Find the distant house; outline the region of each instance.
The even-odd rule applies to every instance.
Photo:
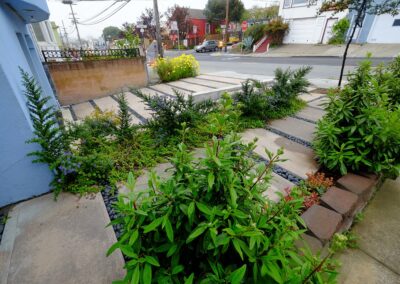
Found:
[[[208,23],[207,20],[206,16],[204,14],[204,10],[200,9],[189,9],[189,19],[193,27],[188,33],[186,38],[188,39],[189,43],[189,45],[193,45],[196,40],[196,43],[202,42],[207,34],[217,34],[216,29],[221,25],[217,23]]]
[[[347,16],[348,12],[346,11],[335,14],[332,12],[325,12],[318,16],[318,12],[324,0],[319,0],[315,1],[311,0],[281,0],[280,3],[279,14],[283,19],[289,23],[289,31],[284,39],[284,43],[312,44],[327,43],[332,34],[332,26],[340,19]]]
[[[32,157],[26,157],[28,153],[38,149],[38,145],[28,144],[24,142],[33,137],[33,129],[24,94],[24,89],[21,83],[20,67],[35,77],[45,96],[51,96],[50,104],[58,105],[46,76],[30,31],[29,24],[43,21],[48,19],[49,13],[46,0],[0,0],[0,24],[1,28],[0,39],[0,128],[0,207],[12,203],[38,195],[49,191],[49,184],[52,179],[52,174],[47,165],[43,164],[32,164]]]

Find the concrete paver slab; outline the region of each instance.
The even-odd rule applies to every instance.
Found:
[[[94,102],[99,108],[102,112],[111,111],[115,113],[117,113],[118,109],[118,102],[111,97],[112,96],[106,96],[108,97],[98,98],[100,99],[95,99]]]
[[[240,84],[246,80],[241,79],[224,77],[209,75],[200,75],[194,78],[197,78],[202,79],[215,81],[225,83],[229,83],[237,85],[242,85]]]
[[[322,98],[308,103],[308,105],[314,107],[324,109],[324,104],[330,101],[329,100],[327,97],[322,97]]]
[[[358,238],[357,242],[361,250],[372,256],[400,275],[400,219],[398,215],[400,200],[400,177],[396,180],[386,180],[384,184],[364,211],[364,216],[363,220],[354,226],[353,231]]]
[[[144,94],[151,96],[157,96],[155,95],[163,96],[164,94],[160,92],[158,92],[154,90],[147,88],[143,88],[138,90],[140,91]]]
[[[10,212],[10,219],[6,226],[2,242],[0,246],[0,283],[16,284],[27,283],[39,284],[48,283],[110,283],[114,280],[124,278],[124,261],[121,254],[118,250],[107,258],[105,254],[109,247],[117,241],[112,227],[106,227],[110,220],[100,193],[94,195],[90,198],[86,197],[81,198],[67,193],[61,193],[56,202],[52,193],[16,205]]]
[[[274,202],[279,202],[280,198],[281,200],[281,195],[278,193],[280,193],[284,196],[288,195],[287,194],[286,189],[289,189],[295,186],[294,184],[280,176],[278,174],[272,173],[272,178],[270,182],[270,187],[264,194],[265,197]]]
[[[284,148],[284,153],[281,158],[288,160],[277,164],[300,177],[306,179],[306,173],[318,171],[318,166],[316,162],[313,158],[314,154],[311,149],[290,140],[286,138],[261,128],[256,129],[252,129],[245,131],[242,135],[242,139],[247,142],[253,141],[254,138],[259,138],[256,144],[255,153],[268,160],[268,158],[265,152],[265,148],[275,153],[280,147]]]
[[[72,108],[78,120],[82,120],[87,116],[89,116],[94,110],[93,106],[88,102],[85,102],[74,105],[72,105]]]
[[[200,85],[208,86],[212,88],[224,88],[237,85],[238,84],[225,83],[214,81],[204,79],[194,78],[188,78],[182,80],[189,83],[199,84]]]
[[[206,75],[225,77],[236,78],[244,80],[251,79],[265,81],[272,81],[274,77],[270,76],[262,75],[250,74],[240,73],[232,71],[220,71],[222,72],[217,72],[209,73]]]
[[[325,111],[321,109],[319,109],[308,107],[303,108],[300,112],[296,113],[296,116],[303,118],[316,122],[320,119],[322,118],[325,113]]]
[[[181,81],[176,81],[174,82],[169,82],[168,85],[182,89],[187,90],[191,92],[197,93],[198,92],[214,91],[216,89],[214,88],[209,87],[198,85],[197,85]]]
[[[395,273],[383,265],[379,262],[358,249],[348,249],[343,253],[337,256],[342,265],[341,266],[341,270],[338,279],[338,283],[347,284],[379,284],[400,283],[400,276]],[[384,246],[385,243],[381,242],[381,246]]]
[[[151,88],[162,93],[175,96],[176,95],[174,91],[174,90],[177,91],[182,94],[186,96],[191,94],[192,93],[178,88],[176,87],[169,86],[165,84],[158,84],[156,85],[152,85]]]
[[[315,124],[291,117],[287,117],[287,118],[276,120],[271,121],[269,124],[270,127],[283,132],[291,135],[306,141],[310,142],[313,140],[315,128],[316,126]]]
[[[314,93],[302,93],[304,94],[300,94],[298,97],[303,100],[307,102],[312,101],[310,100],[314,100],[323,96],[325,96],[324,94]]]
[[[149,109],[149,108],[141,99],[130,92],[126,92],[125,94],[129,107],[135,111],[139,114],[146,119],[150,119],[152,116],[153,111]]]
[[[64,121],[68,123],[73,122],[74,122],[74,120],[71,112],[69,108],[67,107],[61,107],[61,113]]]

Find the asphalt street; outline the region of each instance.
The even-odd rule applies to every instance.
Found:
[[[300,56],[286,57],[258,57],[242,56],[233,54],[215,53],[196,53],[192,51],[183,51],[192,54],[196,57],[200,64],[200,73],[208,73],[222,71],[233,71],[241,73],[273,76],[274,70],[279,67],[285,69],[290,67],[292,69],[307,65],[312,66],[313,68],[308,77],[310,78],[337,79],[339,75],[341,66],[342,58],[338,57],[304,57]],[[346,63],[345,74],[353,70],[362,59],[363,58],[348,58]],[[385,63],[391,60],[391,58],[375,58],[371,60],[375,66],[383,61]],[[165,55],[172,57],[176,56],[183,52],[176,51],[167,51]]]

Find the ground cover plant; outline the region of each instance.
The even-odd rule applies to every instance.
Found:
[[[305,77],[310,71],[312,67],[303,67],[293,71],[288,69],[284,71],[278,68],[275,72],[275,79],[271,86],[270,84],[254,80],[248,80],[242,84],[242,89],[240,93],[235,94],[235,98],[242,113],[243,117],[247,117],[264,120],[281,118],[295,113],[305,106],[304,102],[297,98],[299,94],[307,92],[307,88],[310,84]]]
[[[329,102],[326,108],[326,115],[318,123],[314,144],[316,154],[320,163],[330,170],[344,174],[350,171],[359,171],[381,173],[398,177],[400,169],[400,108],[398,100],[398,87],[400,83],[397,66],[400,58],[396,58],[394,62],[387,68],[382,66],[374,70],[368,60],[361,63],[356,71],[348,76],[349,83],[341,90],[332,90],[329,96]]]
[[[127,183],[130,193],[120,196],[116,208],[121,216],[112,223],[122,225],[123,233],[119,241],[110,248],[108,254],[120,248],[126,259],[126,278],[120,283],[332,283],[336,275],[330,260],[313,256],[306,250],[301,254],[294,244],[303,232],[303,221],[299,216],[302,206],[303,199],[283,200],[275,205],[263,198],[263,192],[268,189],[272,168],[275,162],[280,161],[281,150],[276,154],[268,152],[270,162],[257,164],[249,155],[256,143],[242,144],[238,135],[233,132],[224,134],[233,121],[229,112],[222,113],[216,112],[209,128],[214,134],[211,142],[205,144],[206,156],[199,160],[194,160],[184,141],[180,143],[171,162],[173,164],[172,177],[162,182],[153,172],[149,180],[148,190],[136,191],[133,175],[129,176]],[[232,102],[227,101],[224,109],[229,109]]]
[[[190,77],[194,77],[198,75],[199,68],[199,64],[193,55],[182,54],[180,56],[172,58],[158,58],[155,63],[154,67],[159,77],[162,82],[166,82],[175,81],[184,78]]]

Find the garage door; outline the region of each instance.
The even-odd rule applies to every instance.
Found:
[[[290,21],[289,27],[289,31],[284,41],[286,43],[315,43],[313,42],[314,36],[314,29],[316,25],[316,18],[308,18],[306,19],[294,19]]]
[[[367,42],[372,43],[400,43],[400,14],[394,17],[390,15],[379,15],[381,16],[376,16],[375,20],[372,26]]]

